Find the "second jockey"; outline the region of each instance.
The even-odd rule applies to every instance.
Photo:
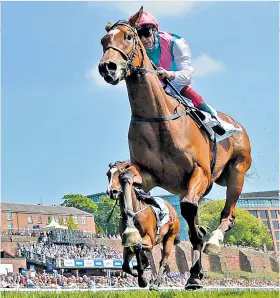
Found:
[[[221,136],[218,132],[215,139],[219,142],[241,131],[241,129],[234,127],[234,125],[223,120],[218,116],[216,110],[206,103],[203,99],[191,86],[194,75],[194,71],[191,62],[191,54],[190,49],[185,39],[177,35],[161,31],[159,31],[159,25],[155,17],[148,12],[143,12],[140,18],[137,29],[138,34],[144,46],[148,56],[158,68],[160,79],[167,78],[172,81],[173,86],[185,97],[192,101],[193,105],[200,110],[208,113],[218,122],[217,125],[221,127],[225,132]],[[170,93],[172,93],[169,86],[165,89]]]

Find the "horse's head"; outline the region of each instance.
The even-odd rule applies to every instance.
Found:
[[[142,179],[139,174],[135,167],[131,165],[130,161],[124,161],[122,162],[118,161],[113,164],[110,163],[108,172],[106,174],[108,178],[109,184],[107,188],[107,192],[108,196],[112,199],[119,199],[119,195],[123,192],[121,182],[120,175],[127,171],[131,173],[133,177],[133,182],[140,184],[142,183]]]
[[[143,47],[141,46],[141,42],[138,36],[136,28],[143,12],[143,7],[141,7],[138,13],[137,13],[128,21],[119,21],[112,25],[108,23],[105,28],[107,33],[101,40],[104,54],[99,64],[99,72],[106,82],[115,85],[127,77],[130,73],[131,67],[137,67],[141,65],[143,61]]]

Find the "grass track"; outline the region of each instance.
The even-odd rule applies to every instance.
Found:
[[[28,292],[1,292],[1,298],[190,298],[199,298],[203,297],[210,298],[234,297],[255,298],[278,298],[279,294],[278,290],[267,291],[245,290],[223,290],[195,291],[191,292],[181,291],[174,291],[170,290],[166,291],[155,292],[131,290],[132,291],[118,291],[90,292],[63,292],[59,293],[51,292],[38,292],[34,293]]]

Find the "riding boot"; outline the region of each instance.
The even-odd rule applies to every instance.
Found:
[[[218,116],[217,112],[213,107],[208,104],[207,105],[205,102],[196,107],[199,109],[210,114],[212,117],[218,121],[218,126],[213,126],[212,128],[213,130],[216,134],[216,138],[217,142],[219,142],[229,137],[242,131],[242,129],[241,128],[237,128],[232,124],[223,120]]]
[[[215,109],[210,106],[211,105],[206,104],[201,96],[190,87],[186,86],[187,87],[182,88],[181,93],[184,96],[190,99],[193,103],[195,107],[202,111],[209,113],[212,117],[213,119],[217,120],[217,125],[213,125],[212,128],[213,130],[216,134],[216,141],[219,142],[233,135],[242,131],[242,130],[243,129],[234,127],[233,124],[227,122],[221,119],[218,115]]]

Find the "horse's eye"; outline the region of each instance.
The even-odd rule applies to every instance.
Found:
[[[128,41],[132,40],[132,35],[130,34],[129,33],[126,37],[126,38]]]

